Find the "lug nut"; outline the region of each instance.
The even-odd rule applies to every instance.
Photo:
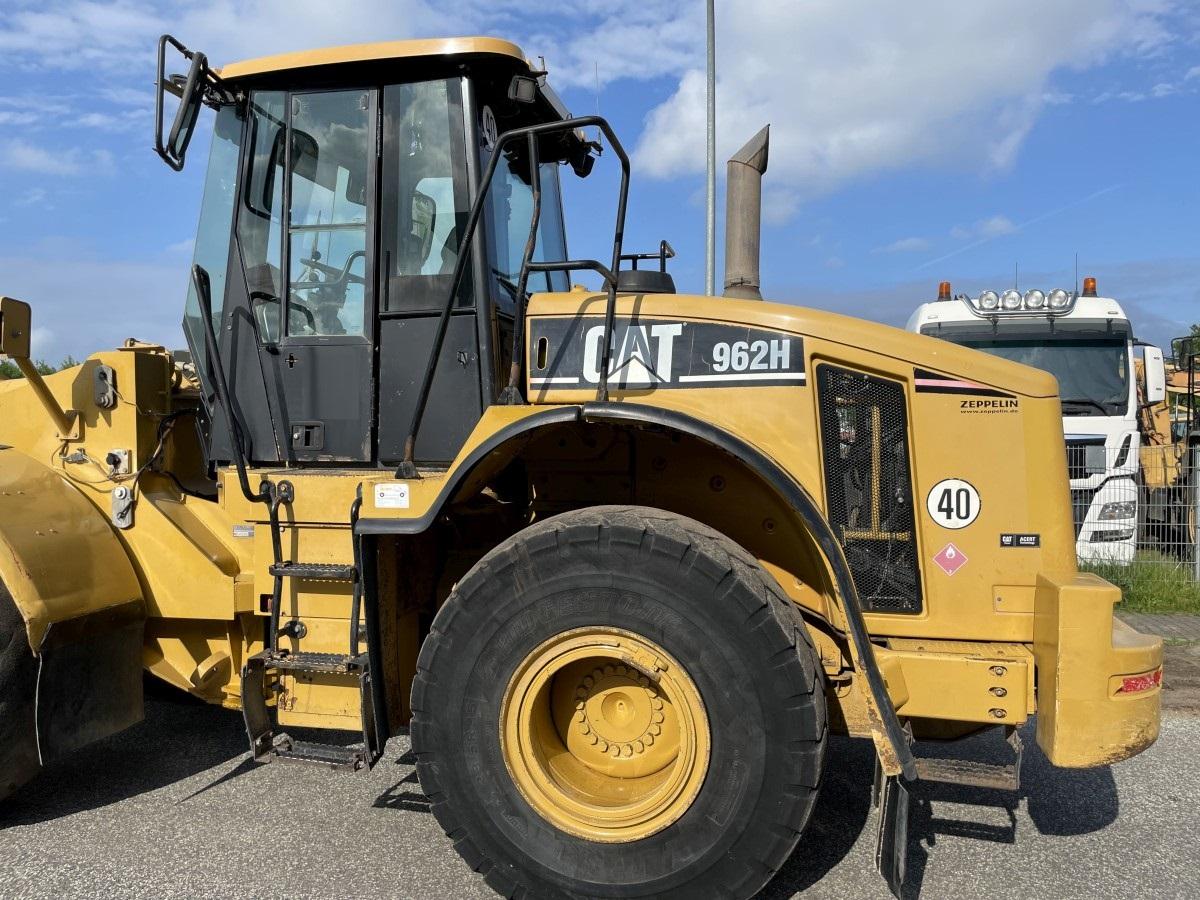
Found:
[[[1006,667],[1001,665],[995,665],[990,668],[990,672],[994,675],[998,677],[1004,676],[1007,672]]]
[[[1007,695],[1007,691],[1006,688],[998,686],[990,688],[990,692],[997,697],[1003,697]]]
[[[997,708],[993,708],[989,711],[992,718],[1002,719],[1006,717],[1008,713],[1003,709]]]

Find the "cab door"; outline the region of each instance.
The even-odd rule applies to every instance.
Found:
[[[450,78],[392,85],[384,87],[381,240],[383,259],[379,280],[383,298],[379,314],[379,459],[384,462],[400,461],[420,387],[431,361],[439,318],[452,286],[454,268],[463,249],[461,242],[471,204],[464,96],[465,78]],[[443,464],[453,459],[479,418],[490,391],[480,353],[488,340],[486,312],[476,303],[481,255],[476,254],[460,283],[438,358],[432,361],[435,374],[415,444],[415,459],[421,463]]]
[[[281,405],[281,439],[288,444],[288,458],[294,461],[367,462],[372,461],[374,399],[373,352],[375,311],[374,263],[377,91],[368,89],[291,92],[287,99],[287,129],[284,198],[283,248],[286,283],[282,332],[271,356]]]

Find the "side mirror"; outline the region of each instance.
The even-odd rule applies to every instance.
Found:
[[[1172,340],[1172,352],[1177,368],[1184,369],[1189,365],[1192,357],[1196,356],[1198,350],[1196,337],[1189,336],[1185,337],[1176,338]]]
[[[211,86],[220,84],[219,78],[209,69],[205,54],[191,51],[170,35],[162,35],[159,39],[156,90],[155,151],[173,170],[180,171],[184,166],[186,153],[192,137],[206,93]],[[170,43],[189,63],[187,76],[166,76],[166,48]],[[164,140],[164,97],[168,92],[180,99],[169,134]]]
[[[30,352],[31,312],[30,304],[8,297],[0,297],[0,356],[5,356],[15,360],[28,360]]]
[[[1166,379],[1163,353],[1160,348],[1153,346],[1144,346],[1143,351],[1145,387],[1145,402],[1150,405],[1158,404],[1164,401],[1166,396]]]

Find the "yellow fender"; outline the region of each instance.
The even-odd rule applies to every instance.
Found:
[[[19,615],[24,624],[23,636],[18,621],[0,636],[6,663],[0,670],[0,702],[13,733],[0,748],[0,761],[15,763],[0,778],[0,797],[37,772],[38,766],[140,721],[142,714],[141,658],[145,609],[142,589],[129,557],[105,516],[59,473],[15,449],[0,446],[0,600],[9,616]]]

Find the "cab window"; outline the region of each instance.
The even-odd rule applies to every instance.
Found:
[[[289,284],[289,333],[296,335],[365,335],[367,219],[370,154],[373,149],[370,92],[361,90],[292,94],[289,155],[290,197],[288,232]]]
[[[529,163],[525,143],[510,146],[498,164],[487,202],[487,234],[493,293],[499,309],[511,315],[531,222],[533,202]],[[557,162],[541,163],[539,168],[542,198],[534,261],[561,261],[566,259],[566,250]],[[529,273],[527,292],[568,290],[569,275],[566,271]],[[485,166],[489,154],[484,153]]]
[[[459,256],[462,236],[470,208],[465,173],[461,80],[452,78],[386,86],[384,90],[384,114],[387,120],[384,151],[384,263],[386,270],[385,311],[438,309],[444,304]],[[459,305],[470,304],[470,272],[460,282]]]

